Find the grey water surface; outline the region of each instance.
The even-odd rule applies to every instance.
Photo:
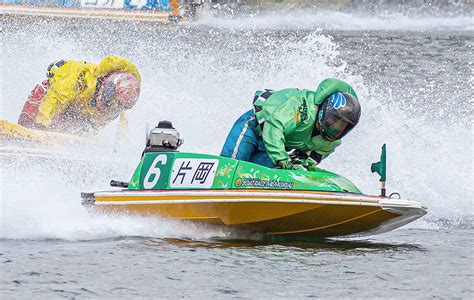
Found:
[[[257,242],[247,241],[206,241],[128,237],[119,237],[102,240],[72,242],[56,240],[25,241],[3,240],[0,258],[2,269],[2,294],[7,298],[88,298],[92,297],[121,298],[240,298],[248,299],[261,298],[361,298],[471,298],[473,274],[472,230],[428,230],[401,230],[372,239],[349,240]]]

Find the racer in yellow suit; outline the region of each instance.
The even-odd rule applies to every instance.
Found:
[[[47,79],[34,88],[27,100],[20,115],[18,123],[23,126],[29,128],[79,134],[83,134],[100,129],[118,117],[124,118],[124,111],[132,108],[137,101],[140,93],[141,77],[135,65],[130,61],[124,58],[116,56],[111,56],[103,59],[99,64],[89,63],[84,61],[62,60],[51,64],[47,71]]]

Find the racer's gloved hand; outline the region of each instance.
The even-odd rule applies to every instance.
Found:
[[[291,168],[291,164],[292,165],[290,161],[286,160],[281,160],[276,163],[276,168],[281,169],[287,169]]]
[[[288,152],[289,160],[293,162],[295,161],[304,160],[308,158],[308,156],[306,152],[293,149],[289,151]]]
[[[310,157],[308,157],[305,161],[305,162],[307,166],[316,167],[318,164],[318,162],[312,158]]]
[[[316,166],[320,160],[320,158],[318,162],[318,155],[316,152],[312,151],[306,151],[294,150],[294,149],[288,152],[289,158],[290,161],[294,163],[296,162],[300,163],[304,165],[312,166]]]
[[[317,158],[317,153],[313,151],[302,151],[293,149],[288,152],[289,158],[289,160],[292,164],[297,165],[297,164],[301,165],[305,168],[303,169],[308,169],[308,167],[315,167],[318,163],[320,161],[317,161],[318,157]]]
[[[281,168],[281,169],[294,170],[306,170],[302,164],[296,164],[292,162],[289,160],[282,160],[277,162],[277,166]]]
[[[300,170],[305,171],[307,170],[305,166],[301,164],[293,164],[293,170]]]
[[[309,165],[306,167],[307,170],[312,172],[320,170],[315,166]]]

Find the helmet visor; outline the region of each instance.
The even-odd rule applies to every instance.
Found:
[[[138,79],[132,75],[127,73],[113,73],[106,78],[99,88],[97,100],[95,106],[102,111],[118,111],[132,108],[137,101],[140,93],[140,83]]]
[[[343,119],[338,115],[336,111],[333,110],[323,111],[324,116],[322,121],[320,124],[320,131],[322,136],[327,140],[331,141],[335,141],[340,139],[346,135],[355,125]]]
[[[103,91],[102,97],[102,101],[103,101],[105,106],[108,107],[117,102],[118,102],[116,91],[116,85],[113,81],[109,81],[105,87]]]

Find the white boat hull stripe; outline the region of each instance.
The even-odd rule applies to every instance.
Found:
[[[384,209],[388,209],[392,207],[396,208],[398,207],[418,209],[424,209],[423,205],[417,202],[394,200],[389,203],[351,201],[321,200],[286,199],[257,199],[250,198],[246,199],[199,199],[191,200],[193,199],[185,200],[137,200],[115,201],[104,201],[96,200],[94,204],[98,206],[117,205],[149,205],[172,204],[182,204],[217,203],[246,203],[250,202],[261,203],[280,203],[303,204],[314,204],[337,205],[365,206],[378,207]]]
[[[140,192],[130,191],[105,192],[97,192],[93,193],[95,197],[157,197],[157,198],[174,196],[177,197],[224,197],[241,197],[248,199],[253,197],[258,198],[268,198],[273,199],[277,198],[296,199],[327,200],[342,200],[377,203],[382,202],[386,204],[395,203],[403,204],[414,203],[420,204],[419,202],[408,200],[381,198],[383,197],[370,197],[362,195],[358,196],[357,194],[342,195],[328,194],[303,193],[269,192],[240,192],[217,191],[213,192],[197,191],[153,191]]]

